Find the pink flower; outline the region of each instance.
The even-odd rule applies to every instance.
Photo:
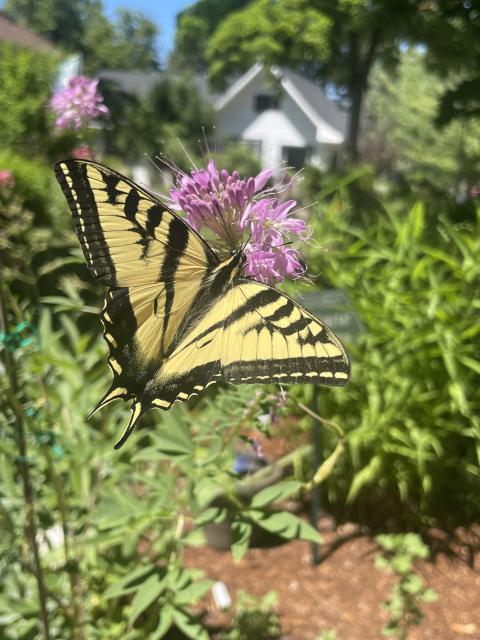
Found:
[[[74,148],[71,153],[72,157],[76,159],[80,159],[93,160],[94,156],[92,149],[87,145],[80,145]]]
[[[245,269],[245,275],[252,277],[257,280],[269,284],[273,284],[277,281],[282,282],[287,278],[295,279],[304,274],[306,270],[299,253],[295,248],[283,245],[276,247],[263,247],[259,244],[252,244],[247,246],[245,251],[247,262]]]
[[[70,79],[66,88],[56,91],[50,101],[50,106],[57,116],[56,121],[56,125],[60,128],[71,128],[78,129],[89,124],[95,119],[108,113],[108,109],[103,103],[103,99],[97,90],[98,80],[81,75]]]
[[[306,239],[309,237],[309,231],[305,222],[298,218],[289,218],[289,212],[297,205],[296,201],[292,200],[281,202],[278,199],[266,198],[256,202],[250,207],[245,210],[243,221],[244,226],[250,222],[252,235],[252,239],[254,243],[267,244],[273,246],[277,246],[284,242],[286,237],[290,234],[297,235]]]
[[[10,170],[6,169],[0,169],[0,189],[11,189],[15,187],[15,180],[13,174]]]
[[[254,178],[241,179],[237,171],[233,171],[231,175],[225,169],[220,171],[216,167],[215,163],[212,159],[208,164],[207,169],[194,171],[189,175],[177,173],[178,186],[170,191],[170,195],[174,203],[174,207],[186,213],[187,221],[198,232],[204,225],[225,241],[226,245],[231,249],[237,248],[243,234],[242,221],[246,208],[253,200],[256,193],[265,186],[272,175],[272,171],[263,171]]]
[[[305,267],[297,250],[291,246],[293,239],[308,240],[310,233],[305,221],[291,215],[296,204],[294,200],[280,201],[272,189],[264,189],[273,172],[265,169],[255,177],[243,178],[235,171],[218,170],[214,161],[209,161],[207,169],[193,171],[188,175],[171,166],[176,175],[176,187],[169,192],[173,208],[183,211],[190,226],[198,231],[206,228],[221,240],[223,250],[230,252],[245,244],[246,260],[245,275],[269,284],[283,281],[287,278],[297,278],[305,272]]]

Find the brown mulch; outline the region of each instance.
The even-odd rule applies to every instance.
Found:
[[[394,583],[394,577],[374,567],[374,562],[378,549],[374,541],[357,525],[347,523],[335,529],[330,518],[322,518],[324,543],[319,550],[323,559],[319,565],[312,566],[310,544],[301,542],[294,542],[270,549],[251,549],[237,565],[232,559],[230,552],[219,551],[206,547],[187,549],[184,558],[187,566],[203,569],[208,577],[224,582],[233,598],[238,590],[244,590],[258,597],[272,590],[277,592],[279,599],[277,610],[280,618],[283,640],[315,640],[322,631],[335,630],[338,640],[379,640],[383,638],[381,630],[388,617],[381,607]],[[429,530],[428,535],[432,551],[432,560],[419,562],[415,568],[428,586],[436,590],[439,596],[438,602],[422,605],[426,616],[422,623],[409,634],[408,640],[480,640],[480,526],[475,525],[465,529],[460,528],[450,535],[440,530]],[[213,629],[228,624],[229,615],[216,609],[213,599],[209,596],[205,621]]]

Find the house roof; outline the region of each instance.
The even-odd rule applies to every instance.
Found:
[[[51,41],[44,37],[34,33],[27,28],[13,21],[2,11],[0,11],[0,42],[9,42],[37,51],[51,52],[52,53],[56,50],[54,45]]]
[[[138,96],[139,98],[143,98],[147,97],[154,87],[161,81],[164,76],[164,72],[156,71],[147,72],[145,71],[112,71],[107,70],[98,72],[97,77],[101,80],[109,81],[113,82],[125,93]]]
[[[158,83],[171,75],[163,71],[125,71],[103,70],[96,75],[100,80],[111,81],[118,85],[121,90],[127,94],[134,95],[142,99],[146,98]],[[201,96],[208,100],[212,99],[209,89],[206,76],[197,75],[192,78],[193,84]]]
[[[322,88],[307,78],[289,69],[281,68],[272,66],[269,70],[279,81],[283,89],[317,128],[317,138],[319,142],[341,143],[345,136],[347,117],[347,113],[341,109],[326,96]],[[233,83],[215,102],[215,110],[221,111],[252,81],[265,69],[261,63],[255,63],[250,69]]]

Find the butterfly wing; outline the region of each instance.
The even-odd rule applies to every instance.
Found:
[[[293,300],[273,287],[247,280],[241,280],[229,289],[224,296],[214,303],[208,312],[183,339],[155,375],[133,408],[132,418],[117,447],[121,446],[133,429],[138,418],[153,405],[167,410],[176,401],[183,401],[196,394],[215,382],[222,380],[233,383],[309,383],[339,386],[347,383],[349,376],[349,364],[347,355],[340,341],[328,327]]]
[[[349,361],[341,342],[327,326],[291,298],[274,288],[257,282],[243,281],[232,289],[229,295],[231,308],[230,314],[224,319],[221,362],[223,379],[232,383],[313,383],[339,387],[347,383],[349,376]]]
[[[56,176],[70,206],[76,230],[89,269],[94,277],[110,287],[102,313],[104,336],[109,346],[109,363],[114,377],[112,385],[95,410],[117,398],[137,398],[164,359],[177,335],[183,319],[195,302],[202,284],[212,270],[218,263],[218,259],[202,238],[152,195],[117,172],[96,163],[82,160],[68,160],[57,163],[55,167]]]

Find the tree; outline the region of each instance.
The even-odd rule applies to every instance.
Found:
[[[392,64],[398,55],[400,41],[412,32],[418,14],[416,2],[396,2],[390,0],[259,0],[255,0],[245,8],[226,17],[209,39],[206,55],[213,81],[224,82],[230,75],[246,70],[257,58],[268,64],[279,64],[294,67],[322,83],[333,83],[340,98],[349,103],[350,115],[347,148],[353,159],[357,159],[359,128],[362,104],[372,66],[377,59]]]
[[[195,72],[204,72],[208,68],[205,56],[208,40],[220,23],[231,13],[247,6],[253,0],[199,0],[194,4],[178,14],[175,38],[175,48],[171,58],[171,64],[176,68],[187,68]]]
[[[28,155],[45,153],[50,142],[47,137],[49,126],[49,114],[45,106],[51,94],[51,86],[58,61],[52,54],[28,50],[9,43],[0,43],[0,148],[14,150]]]
[[[444,78],[446,70],[451,71],[449,86],[444,87],[444,92],[439,104],[437,123],[441,126],[456,118],[467,119],[471,116],[480,116],[480,6],[478,0],[469,2],[453,2],[449,0],[436,0],[431,9],[425,16],[424,39],[428,47],[427,63],[430,69],[434,70],[440,78]]]
[[[37,33],[46,37],[66,51],[83,53],[86,72],[92,73],[102,68],[131,69],[156,69],[158,65],[155,49],[155,43],[158,32],[156,25],[138,12],[133,12],[123,9],[119,11],[117,20],[113,22],[106,17],[101,0],[7,0],[5,10],[13,19],[27,26]]]
[[[366,107],[368,118],[368,128],[364,142],[366,158],[376,165],[379,170],[385,169],[406,175],[410,184],[428,184],[436,190],[455,191],[459,197],[467,187],[477,183],[480,175],[480,119],[471,118],[467,121],[454,121],[439,130],[435,123],[439,102],[449,83],[448,76],[441,81],[427,66],[428,55],[417,50],[411,49],[402,53],[396,72],[389,72],[377,65],[372,74],[371,87],[367,96]]]
[[[188,168],[189,163],[180,145],[178,140],[195,155],[200,156],[199,142],[203,136],[202,126],[208,134],[212,130],[213,116],[210,106],[205,102],[190,76],[183,76],[164,74],[158,83],[144,99],[120,91],[117,85],[109,81],[101,81],[101,92],[110,111],[109,125],[104,132],[107,153],[117,154],[123,158],[135,160],[144,154],[153,156],[161,152],[180,166]]]

